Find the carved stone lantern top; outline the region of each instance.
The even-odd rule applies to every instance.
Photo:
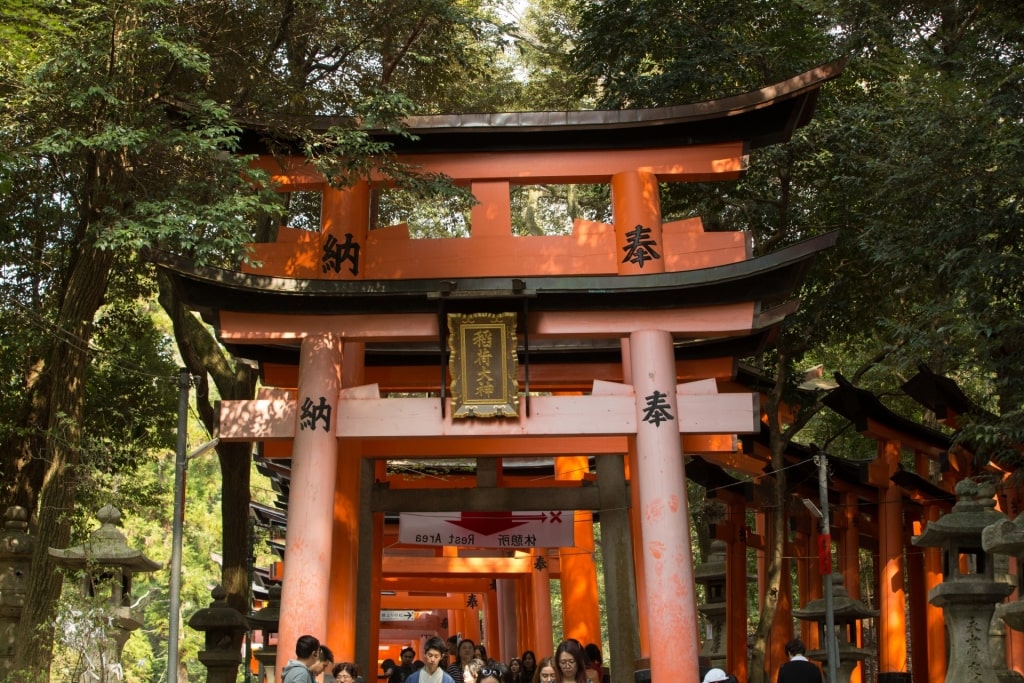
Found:
[[[1005,519],[1005,515],[995,509],[995,487],[990,483],[966,479],[957,483],[956,492],[958,499],[951,512],[934,521],[929,522],[924,532],[913,539],[913,544],[925,547],[946,547],[955,540],[965,537],[975,538],[980,542],[981,533],[985,527]]]
[[[715,540],[711,542],[709,553],[706,561],[694,567],[694,581],[701,584],[718,581],[725,581],[726,575],[726,556],[727,546],[725,542],[720,540]]]
[[[84,569],[88,567],[117,567],[137,572],[152,572],[160,569],[163,564],[154,561],[145,556],[142,551],[128,546],[124,535],[118,528],[122,513],[115,507],[108,504],[96,513],[101,525],[83,545],[65,549],[48,548],[49,555],[55,559],[60,566],[73,569]]]
[[[845,586],[845,577],[840,574],[832,574],[833,613],[836,622],[847,622],[877,617],[880,611],[869,608],[865,603],[850,596]],[[792,614],[799,619],[822,622],[826,621],[826,603],[824,597],[807,602],[802,609],[793,609]]]
[[[28,532],[28,512],[23,506],[10,506],[4,513],[4,528],[0,535],[0,560],[30,559],[35,545],[35,540]]]

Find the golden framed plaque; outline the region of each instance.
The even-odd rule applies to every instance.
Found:
[[[452,418],[518,418],[517,348],[516,333],[517,318],[515,313],[448,313],[449,370],[451,375]]]

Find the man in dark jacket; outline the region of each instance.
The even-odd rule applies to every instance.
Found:
[[[776,683],[824,683],[819,667],[808,660],[805,655],[806,649],[804,643],[799,639],[794,639],[787,643],[785,649],[790,660],[781,666]]]

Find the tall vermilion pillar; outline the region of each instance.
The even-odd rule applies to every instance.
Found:
[[[552,615],[550,591],[550,571],[546,549],[534,549],[534,570],[530,575],[534,617],[533,641],[525,643],[523,650],[533,650],[539,659],[545,656],[548,651],[555,651],[552,645],[553,637]]]
[[[596,566],[594,555],[593,515],[591,511],[576,510],[574,514],[574,547],[559,548],[560,577],[563,611],[563,635],[567,638],[574,638],[584,644],[601,642],[599,599]],[[588,457],[584,456],[563,456],[555,459],[555,478],[565,480],[580,480],[589,469]]]
[[[640,508],[638,487],[633,484],[630,488],[630,529],[633,541],[631,550],[634,566],[635,593],[637,597],[637,616],[639,651],[638,658],[643,659],[650,659],[649,633],[646,602],[638,597],[646,594],[644,578],[642,528],[639,513]],[[632,370],[629,339],[624,338],[621,343],[623,382],[632,386]],[[627,445],[626,464],[627,476],[630,481],[635,482],[635,472],[638,470],[636,444],[635,440],[630,440]]]
[[[809,534],[798,534],[795,543],[800,550],[796,560],[799,603],[798,607],[803,607],[813,600],[821,599],[823,595],[823,577],[820,570],[818,556],[819,530],[816,523],[812,522]],[[809,650],[818,649],[820,644],[817,626],[817,622],[808,620],[801,622],[800,632],[805,644]]]
[[[947,644],[944,609],[928,602],[926,610],[927,634],[926,640],[927,664],[930,679],[936,681],[945,681],[947,667]],[[924,552],[924,583],[923,588],[926,596],[944,580],[942,549],[935,547],[925,547]],[[928,523],[939,519],[942,513],[940,506],[933,504],[925,504],[922,528]]]
[[[747,643],[747,626],[748,616],[747,591],[748,580],[747,567],[747,552],[745,540],[746,528],[746,508],[743,499],[728,502],[728,518],[729,537],[727,541],[726,582],[726,638],[727,670],[741,681],[747,680],[748,674]]]
[[[294,653],[295,643],[301,635],[310,634],[322,639],[326,638],[329,612],[328,600],[331,574],[333,519],[327,512],[333,508],[338,442],[336,436],[337,403],[341,384],[341,347],[336,337],[326,334],[306,337],[301,344],[298,390],[298,407],[291,467],[284,569],[283,573],[277,671],[281,670]]]
[[[906,641],[906,601],[903,552],[904,546],[903,503],[900,488],[888,481],[888,485],[879,490],[879,574],[880,586],[878,593],[880,613],[878,619],[878,683],[887,683],[907,680],[908,664]],[[879,459],[888,472],[894,472],[899,463],[900,444],[893,441],[879,441]]]
[[[343,441],[340,445],[335,476],[333,554],[331,563],[332,569],[329,598],[331,613],[336,614],[357,614],[358,580],[358,553],[352,550],[359,548],[360,494],[362,453],[361,444]],[[325,641],[339,661],[355,660],[356,619],[329,619]],[[365,344],[360,342],[345,342],[342,347],[342,387],[362,385]]]
[[[640,330],[630,334],[630,351],[637,420],[637,470],[632,477],[639,490],[646,594],[638,599],[646,600],[650,641],[650,672],[652,681],[687,680],[697,674],[700,637],[697,615],[686,483],[679,429],[675,367],[671,333],[655,330]]]
[[[501,644],[502,617],[498,606],[499,600],[497,588],[493,590],[488,590],[483,594],[484,618],[483,633],[480,642],[484,643],[488,652],[488,657],[499,659],[504,659]]]
[[[837,513],[842,525],[841,532],[836,537],[838,571],[844,576],[844,584],[850,597],[854,599],[860,599],[861,595],[859,552],[859,534],[857,524],[858,500],[857,493],[845,491],[842,495],[842,509]],[[850,683],[862,683],[864,666],[862,662],[851,672]],[[856,626],[856,644],[859,648],[863,646],[863,624],[858,622]]]

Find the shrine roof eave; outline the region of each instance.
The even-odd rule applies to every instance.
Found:
[[[797,243],[767,255],[740,262],[702,269],[641,275],[620,275],[391,280],[345,280],[303,279],[263,276],[196,264],[191,260],[165,252],[149,251],[145,255],[173,280],[184,302],[217,327],[217,313],[221,310],[270,314],[328,315],[386,313],[437,313],[442,307],[450,312],[500,310],[527,299],[530,311],[666,310],[749,302],[771,305],[788,300],[802,283],[814,256],[834,245],[839,233],[835,231]]]
[[[950,412],[954,415],[974,414],[995,417],[976,404],[965,394],[954,380],[935,373],[924,364],[919,364],[917,373],[901,386],[901,390],[922,405],[935,413],[939,420],[950,418]]]
[[[837,373],[836,378],[839,386],[826,394],[821,400],[824,405],[854,423],[858,431],[865,432],[868,427],[868,421],[872,420],[919,443],[940,451],[948,450],[952,444],[951,437],[901,416],[886,407],[872,392],[856,387],[843,377]]]
[[[922,501],[931,501],[951,506],[956,503],[956,495],[935,484],[918,474],[899,465],[890,479],[895,484]]]
[[[846,63],[844,58],[810,70],[776,84],[742,94],[696,103],[643,109],[436,115],[407,117],[404,121],[411,136],[380,129],[367,129],[374,140],[391,144],[396,153],[431,153],[643,148],[656,146],[710,144],[743,140],[752,149],[788,141],[795,130],[811,121],[821,86],[840,75]],[[291,128],[325,131],[332,127],[356,127],[360,122],[350,117],[328,116],[288,116],[286,120],[241,119],[242,131],[239,151],[244,154],[280,154],[301,153],[301,141],[279,131]]]
[[[675,360],[680,361],[728,357],[743,358],[756,355],[772,345],[778,330],[778,323],[756,329],[742,336],[724,337],[679,341],[674,346]],[[622,355],[621,343],[613,340],[599,340],[607,343],[599,344],[595,343],[579,349],[550,345],[544,340],[531,340],[529,351],[530,366],[550,365],[567,366],[592,363],[620,363]],[[423,367],[436,366],[440,361],[437,347],[366,344],[364,361],[365,367]],[[235,356],[259,363],[299,366],[300,341],[283,341],[273,344],[225,343],[225,347]]]

